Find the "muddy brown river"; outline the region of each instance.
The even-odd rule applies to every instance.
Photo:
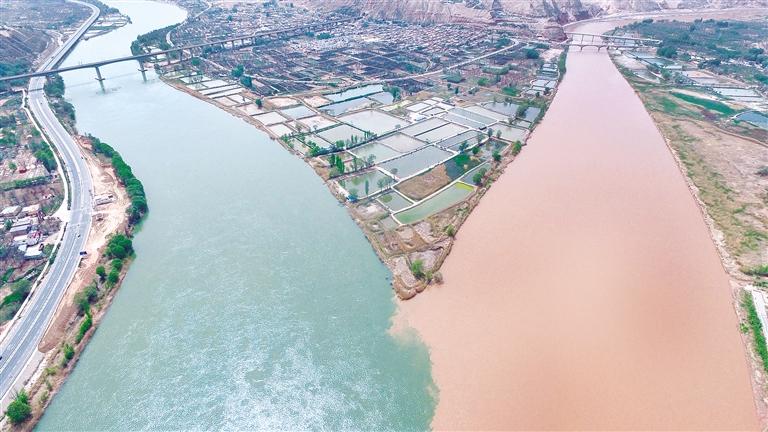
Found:
[[[432,426],[437,429],[757,429],[758,425],[745,349],[741,340],[730,284],[701,214],[666,144],[639,100],[605,53],[587,49],[568,55],[566,76],[548,113],[517,160],[510,165],[459,232],[458,240],[443,268],[445,283],[401,305],[400,317],[418,331],[430,349],[439,402]]]

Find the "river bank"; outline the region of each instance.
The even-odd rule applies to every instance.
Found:
[[[740,339],[730,286],[699,210],[678,167],[642,104],[605,54],[586,50],[568,55],[568,72],[556,99],[519,160],[498,182],[468,221],[444,267],[446,284],[400,306],[402,326],[413,326],[429,346],[440,397],[433,428],[502,429],[754,429],[758,427],[744,347]]]
[[[761,197],[765,185],[757,172],[768,163],[768,154],[761,139],[763,132],[747,123],[730,123],[729,118],[710,113],[695,104],[688,104],[679,99],[675,90],[702,97],[708,97],[706,90],[679,87],[667,82],[652,83],[636,76],[634,72],[620,66],[619,55],[613,54],[612,59],[647,109],[686,180],[709,230],[711,240],[716,247],[723,266],[729,277],[732,291],[732,303],[741,323],[744,344],[748,349],[753,391],[761,424],[768,423],[768,396],[766,392],[765,364],[758,353],[765,347],[758,347],[756,340],[762,337],[764,330],[750,323],[749,313],[754,313],[755,304],[750,298],[747,302],[744,296],[761,295],[761,280],[748,272],[762,263],[763,238],[766,227],[764,201]],[[766,15],[766,10],[709,11],[702,17],[724,20],[753,20]],[[690,22],[703,16],[700,14],[682,14],[674,18]],[[744,106],[736,101],[726,100],[724,105],[737,110],[745,110]]]
[[[181,429],[380,429],[421,430],[426,428],[434,405],[427,352],[417,339],[395,339],[386,332],[396,306],[388,287],[387,270],[376,258],[362,235],[313,171],[253,127],[208,104],[163,84],[151,70],[145,84],[132,63],[103,68],[106,90],[103,94],[89,72],[66,74],[68,95],[78,112],[78,128],[102,138],[121,152],[144,183],[153,209],[134,242],[137,256],[110,308],[77,365],[37,426],[39,430],[140,428]],[[132,24],[78,46],[68,61],[75,62],[126,55],[136,36],[185,18],[175,6],[145,2],[125,2],[119,8],[132,18]]]
[[[33,430],[47,408],[77,364],[80,356],[111,305],[133,260],[133,256],[119,257],[120,264],[113,264],[115,257],[109,254],[110,239],[117,235],[132,237],[136,224],[129,217],[130,199],[123,184],[118,179],[111,165],[100,160],[92,151],[90,138],[77,137],[92,176],[95,194],[103,200],[97,207],[86,245],[89,255],[83,258],[79,269],[67,290],[46,333],[38,348],[44,357],[27,387],[31,410],[31,417],[20,426],[19,430]]]

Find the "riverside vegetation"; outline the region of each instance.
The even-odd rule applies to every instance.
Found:
[[[62,341],[39,379],[31,387],[30,396],[25,392],[22,397],[17,397],[18,402],[13,409],[9,406],[6,415],[13,425],[24,424],[28,418],[37,421],[54,393],[64,381],[91,334],[94,327],[101,318],[111,302],[114,293],[134,256],[134,251],[131,236],[136,225],[141,222],[146,215],[148,208],[142,184],[133,174],[129,165],[125,163],[119,153],[110,146],[97,138],[89,135],[93,153],[109,160],[121,186],[126,190],[131,202],[126,212],[127,224],[123,233],[113,233],[107,243],[99,252],[99,260],[94,272],[95,276],[92,281],[75,294],[76,315],[69,326]],[[37,399],[37,404],[33,405],[31,401]]]

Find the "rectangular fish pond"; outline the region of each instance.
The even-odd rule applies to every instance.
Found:
[[[408,126],[410,123],[406,120],[375,110],[364,110],[338,117],[339,120],[350,124],[362,130],[366,130],[380,135],[398,129]]]
[[[343,142],[347,145],[362,142],[365,137],[365,133],[362,131],[345,124],[342,124],[316,133],[318,136],[331,143],[336,143],[339,141]]]
[[[446,209],[464,200],[474,192],[475,187],[459,182],[457,182],[430,198],[421,202],[417,205],[408,209],[395,214],[394,216],[400,223],[409,224],[416,222]]]
[[[363,173],[337,180],[336,182],[351,195],[355,195],[359,198],[364,198],[374,194],[384,189],[390,185],[393,180],[388,176],[379,170],[374,169]]]
[[[357,147],[348,151],[350,153],[363,161],[368,161],[369,157],[373,156],[373,162],[376,163],[384,161],[401,155],[401,153],[394,150],[389,147],[378,142],[374,142]]]
[[[438,148],[433,146],[427,146],[423,148],[399,158],[384,162],[379,166],[401,179],[409,177],[417,173],[425,170],[453,156],[453,153]]]
[[[326,98],[334,102],[338,102],[348,100],[354,98],[358,98],[369,95],[382,92],[384,87],[380,84],[374,84],[372,85],[368,85],[351,89],[340,92],[322,95]]]
[[[412,205],[413,203],[402,195],[395,191],[393,191],[380,195],[377,199],[379,202],[393,212],[399,211]]]
[[[401,133],[397,133],[388,136],[377,141],[401,153],[406,153],[425,146],[426,143]]]

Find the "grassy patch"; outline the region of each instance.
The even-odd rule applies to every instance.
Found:
[[[694,96],[676,92],[671,92],[672,95],[684,101],[704,108],[711,111],[717,112],[723,115],[729,116],[735,114],[737,111],[731,108],[727,105],[718,101]]]
[[[754,348],[761,360],[763,365],[763,369],[768,373],[768,346],[766,346],[766,340],[762,330],[763,328],[758,316],[756,308],[752,297],[749,292],[745,292],[743,298],[742,304],[747,313],[747,317],[748,325],[753,337]]]

